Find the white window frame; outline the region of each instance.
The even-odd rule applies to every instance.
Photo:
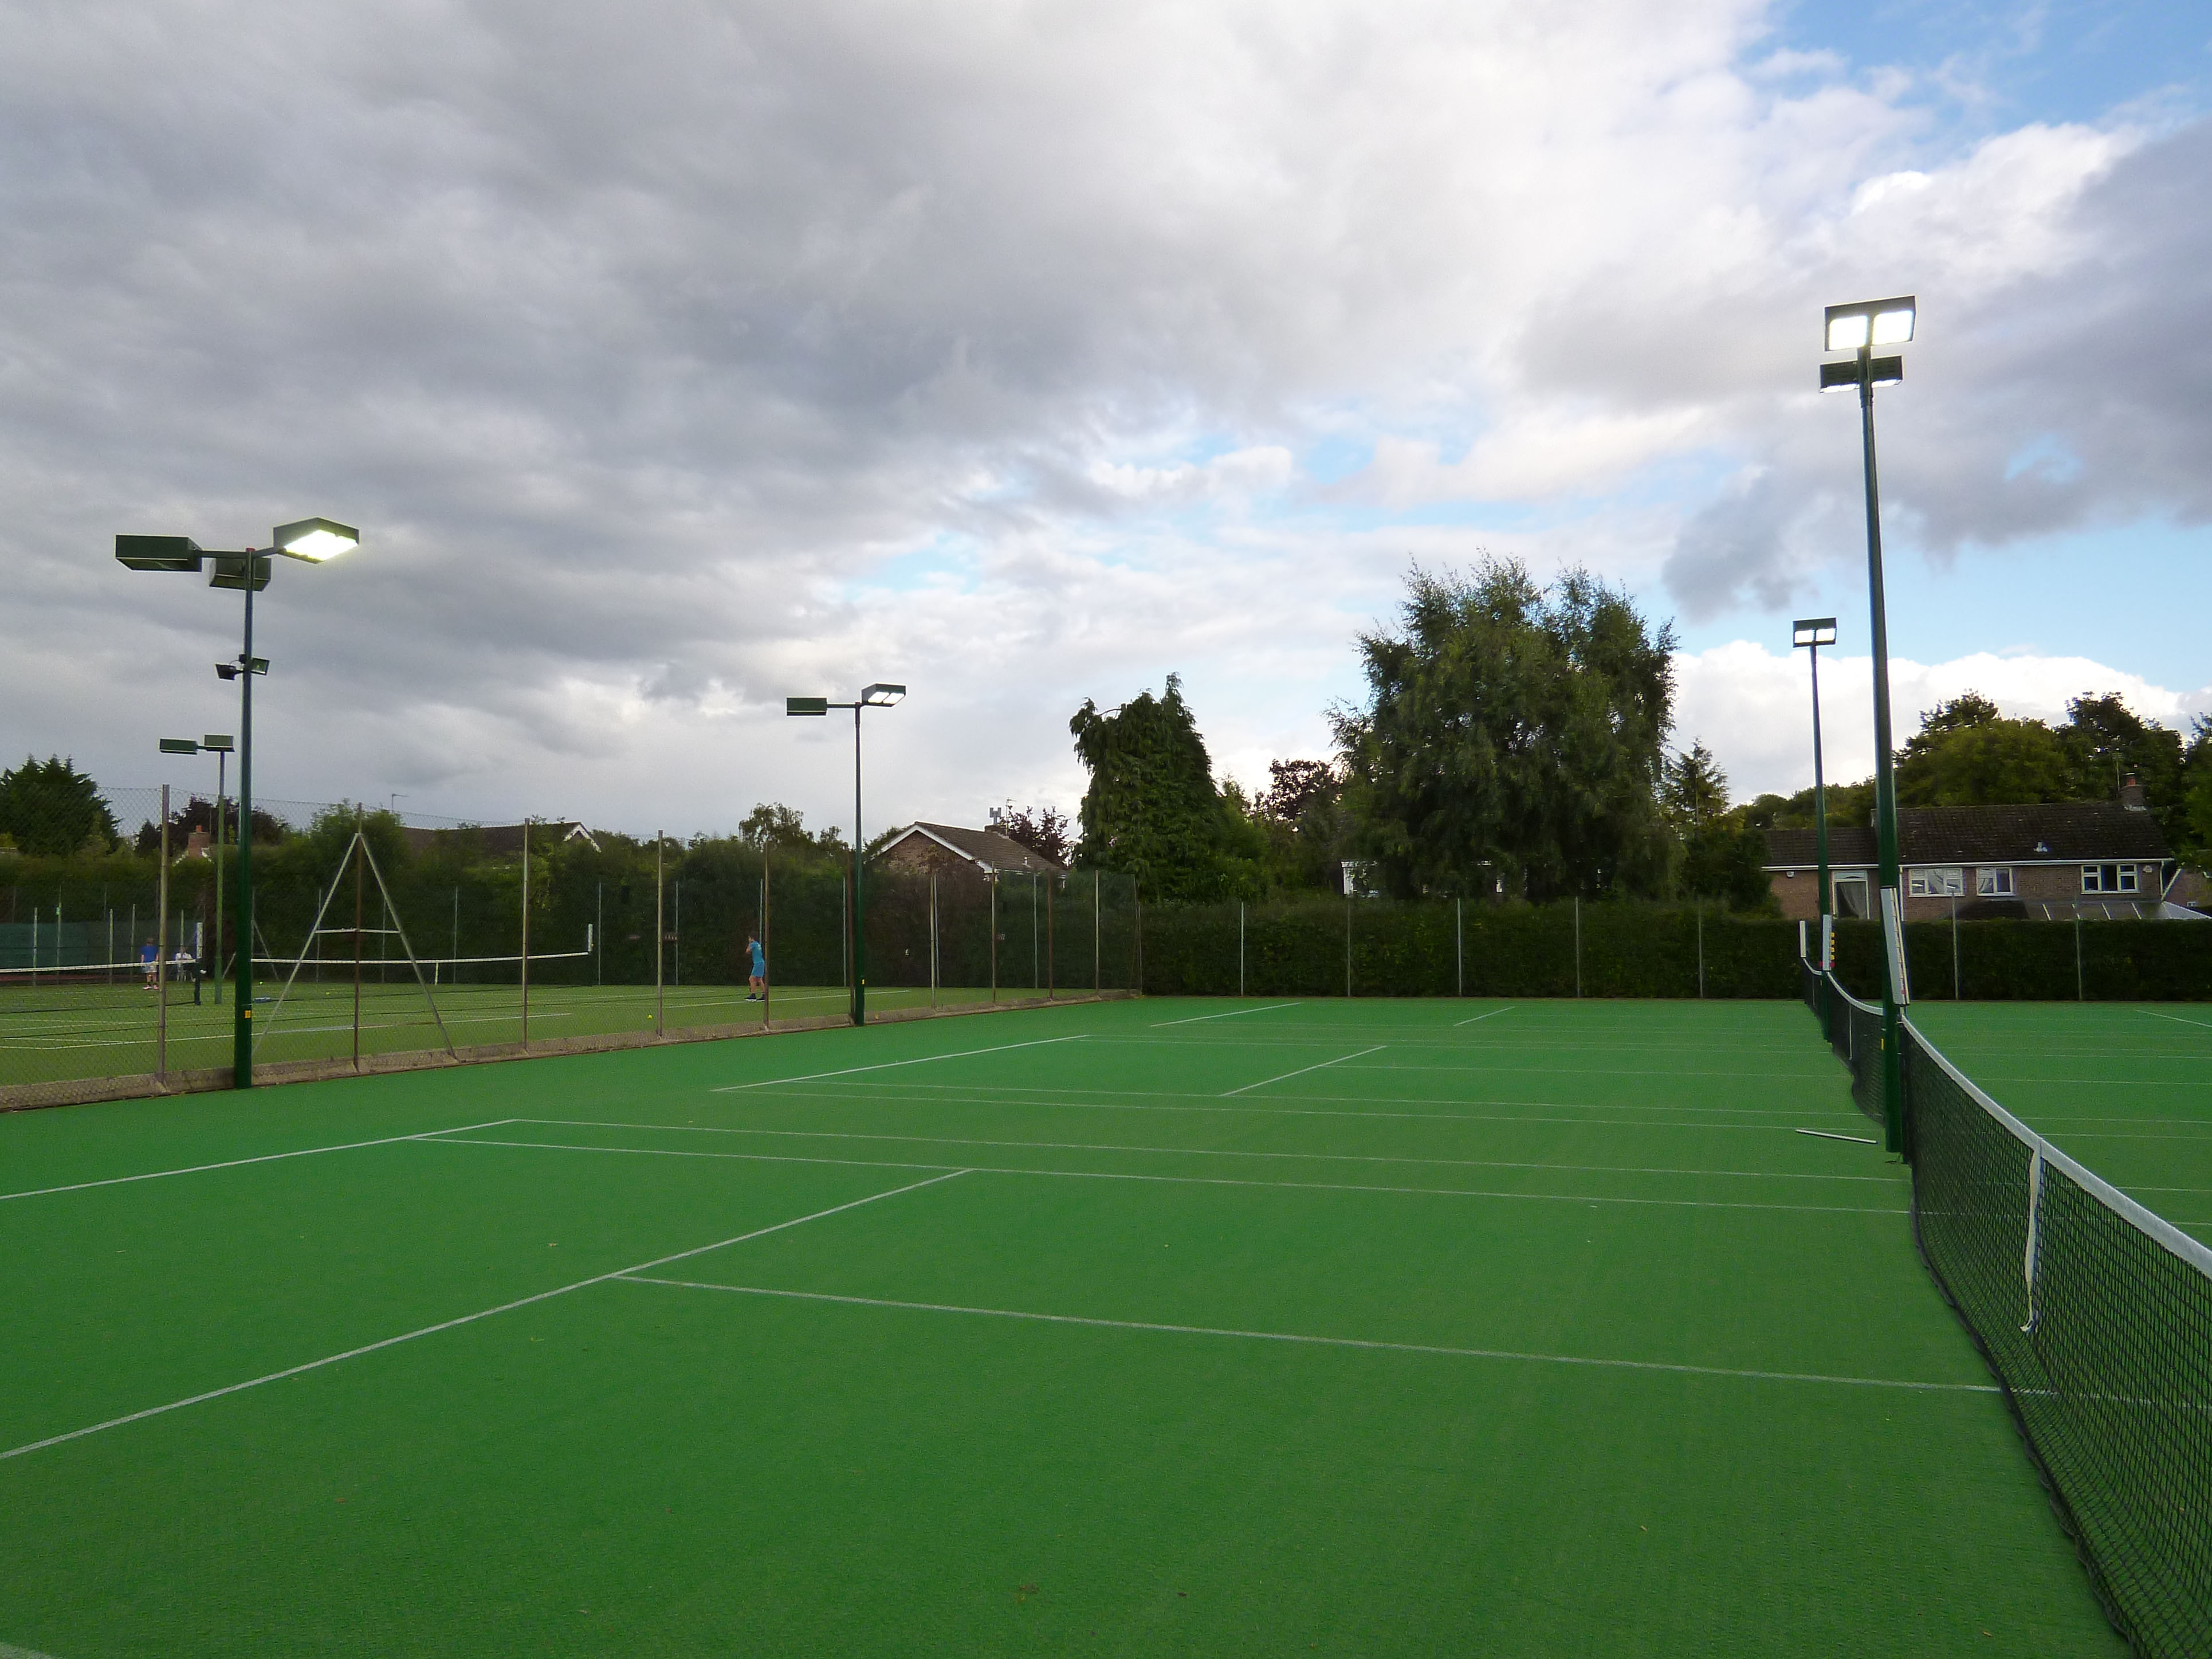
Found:
[[[1976,874],[1976,893],[1978,897],[1997,898],[2010,898],[2015,896],[2014,872],[2008,867],[1978,868]]]
[[[2103,894],[2131,894],[2139,892],[2137,867],[2132,863],[2086,864],[2081,866],[2081,892]]]
[[[1963,896],[1963,871],[1961,867],[1922,867],[1907,871],[1907,896],[1914,898],[1945,898]]]
[[[1851,918],[1843,904],[1842,891],[1846,886],[1857,887],[1861,909],[1856,914],[1856,919],[1865,919],[1872,915],[1872,882],[1867,873],[1857,871],[1834,873],[1832,876],[1832,906],[1833,913],[1838,917]]]

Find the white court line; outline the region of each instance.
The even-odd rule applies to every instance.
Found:
[[[1224,1019],[1250,1014],[1298,1006],[1299,1003],[1294,1001],[1255,1008],[1232,1010],[1226,1012],[1154,1023],[1152,1028],[1161,1028],[1184,1024]]]
[[[715,1087],[708,1092],[732,1092],[831,1078],[959,1058],[967,1058],[1013,1050],[1085,1040],[1088,1034],[1077,1034],[1067,1036],[1029,1040],[975,1050],[922,1056],[907,1059],[849,1068],[817,1074]]]
[[[647,1269],[704,1254],[953,1178],[965,1171],[955,1169],[901,1187],[871,1195],[742,1235],[599,1275],[248,1380],[2,1451],[2,1461],[115,1428],[279,1381],[479,1320]]]
[[[1389,1045],[1377,1045],[1352,1054],[1340,1056],[1335,1058],[1224,1092],[1219,1098],[1230,1098],[1257,1088],[1266,1086],[1365,1056],[1383,1050]]]
[[[1724,1378],[1887,1388],[1929,1393],[1995,1394],[1996,1385],[1811,1374],[1430,1345],[1048,1314],[670,1279],[635,1273],[622,1276],[625,1282],[729,1293],[893,1309],[952,1314],[1091,1327],[1222,1338],[1378,1351],[1634,1370]]]
[[[50,1656],[0,1642],[0,1659],[52,1659]]]
[[[2137,1009],[2138,1012],[2154,1017],[2157,1017],[2208,1029],[2212,1029],[2212,1022],[2188,1019],[2184,1016],[2176,1016],[2149,1009]],[[2185,1056],[2176,1056],[2177,1059],[2192,1058]]]
[[[1265,1180],[1245,1178],[1187,1176],[1116,1171],[1064,1169],[842,1158],[792,1154],[691,1151],[678,1149],[610,1146],[578,1144],[441,1138],[426,1144],[471,1145],[636,1156],[823,1164],[867,1168],[948,1170],[959,1173],[1292,1190],[1462,1197],[1599,1205],[1626,1205],[1657,1207],[1894,1216],[1911,1214],[1903,1208],[1550,1193],[1482,1189],[1445,1189],[1345,1182]]]
[[[356,1143],[316,1147],[205,1164],[0,1194],[0,1201],[81,1191],[88,1189],[224,1169],[326,1153],[427,1139],[443,1135],[503,1125],[521,1120],[511,1118],[446,1129],[434,1130]]]
[[[1454,1028],[1480,1022],[1510,1010],[1515,1005],[1509,1005],[1505,1007],[1492,1010],[1486,1013],[1454,1022]]]
[[[612,1120],[516,1119],[511,1122],[564,1126],[600,1126],[669,1132],[899,1142],[915,1144],[1037,1150],[1069,1150],[1191,1156],[1370,1162],[1447,1167],[1559,1170],[1570,1172],[1842,1181],[1890,1185],[1898,1177],[1812,1172],[1745,1171],[1623,1166],[1260,1150],[1044,1142],[847,1131],[666,1125]],[[1799,1134],[1822,1134],[1826,1131],[1800,1129]],[[1858,1137],[1831,1136],[1834,1138],[1858,1140]]]

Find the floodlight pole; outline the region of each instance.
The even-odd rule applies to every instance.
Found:
[[[238,676],[241,688],[240,743],[240,825],[235,923],[237,939],[234,962],[234,1088],[249,1089],[253,1083],[252,973],[253,901],[251,845],[252,723],[254,555],[248,548],[244,585],[243,646]]]
[[[851,1019],[854,1027],[866,1024],[866,959],[863,883],[865,840],[861,826],[862,786],[862,712],[865,697],[852,704],[854,720],[854,831],[852,854],[853,876],[853,971]]]
[[[1872,347],[1870,341],[1856,350],[1857,387],[1861,412],[1867,524],[1873,681],[1879,881],[1897,913],[1898,955],[1902,953],[1902,901],[1893,770],[1892,726],[1875,424]],[[1881,1057],[1882,1093],[1886,1151],[1905,1152],[1899,974],[1903,966],[1884,950]]]

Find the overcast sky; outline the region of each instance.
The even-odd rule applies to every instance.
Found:
[[[1810,781],[1803,672],[1786,643],[1793,614],[1843,618],[1828,710],[1834,775],[1869,769],[1863,540],[1854,405],[1814,393],[1823,303],[1916,291],[1922,332],[1880,410],[1900,738],[1929,701],[1972,686],[2032,714],[2109,690],[2169,724],[2211,709],[2212,27],[2203,6],[1601,0],[1561,3],[817,3],[410,0],[320,6],[0,0],[0,745],[70,754],[109,784],[204,781],[155,743],[237,724],[211,663],[237,651],[237,596],[113,563],[115,532],[175,533],[232,548],[318,512],[361,526],[361,552],[321,569],[284,562],[259,603],[258,792],[486,820],[549,814],[633,831],[726,829],[761,799],[850,827],[850,732],[781,717],[783,696],[905,680],[910,700],[870,720],[870,826],[1080,796],[1066,718],[1182,674],[1222,774],[1263,784],[1269,758],[1325,754],[1327,705],[1360,692],[1353,635],[1391,617],[1405,570],[1502,556],[1603,573],[1681,635],[1680,741],[1706,741],[1743,794]]]

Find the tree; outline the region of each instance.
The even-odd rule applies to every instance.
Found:
[[[2185,747],[2180,734],[2157,723],[2139,719],[2116,695],[2085,696],[2069,700],[2069,719],[2057,734],[2075,762],[2077,798],[2097,800],[2114,798],[2124,773],[2134,772],[2143,788],[2148,807],[2169,829],[2185,817]]]
[[[1116,710],[1102,712],[1088,698],[1069,722],[1077,753],[1092,776],[1079,814],[1082,836],[1074,851],[1079,863],[1132,874],[1146,895],[1170,902],[1207,902],[1226,896],[1232,875],[1228,867],[1233,810],[1213,785],[1208,753],[1181,692],[1179,675],[1169,675],[1163,696],[1145,692]]]
[[[1999,717],[1941,734],[1901,757],[1895,773],[1898,803],[1905,808],[2058,802],[2078,798],[2077,767],[2057,734],[2038,721]]]
[[[1334,804],[1340,794],[1341,780],[1333,763],[1306,759],[1278,760],[1269,762],[1270,788],[1255,803],[1261,813],[1294,826],[1311,806]]]
[[[42,764],[28,755],[21,766],[0,773],[0,833],[10,837],[20,851],[31,856],[64,857],[84,850],[105,853],[113,850],[118,838],[116,822],[94,778],[76,770],[72,759],[51,757]]]
[[[1688,751],[1680,752],[1663,763],[1660,793],[1663,810],[1682,833],[1704,827],[1717,820],[1728,808],[1728,781],[1711,752],[1698,740]]]
[[[1668,840],[1656,797],[1673,696],[1671,623],[1651,631],[1626,595],[1577,570],[1540,589],[1517,560],[1486,560],[1471,576],[1410,573],[1400,631],[1360,637],[1369,693],[1364,709],[1336,711],[1333,719],[1343,759],[1346,802],[1377,875],[1391,892],[1491,893],[1498,882],[1531,899],[1663,889]]]
[[[1017,809],[1010,800],[1002,806],[988,809],[988,826],[1043,857],[1062,864],[1067,863],[1071,840],[1071,821],[1056,808],[1048,805]]]

